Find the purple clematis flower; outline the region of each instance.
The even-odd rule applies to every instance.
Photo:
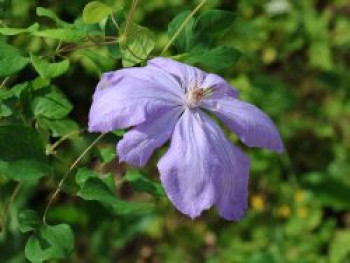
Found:
[[[118,144],[117,149],[120,160],[135,166],[145,166],[155,149],[160,147],[171,137],[170,147],[158,164],[162,184],[169,198],[178,210],[192,218],[198,217],[203,211],[215,205],[223,218],[230,220],[239,220],[244,216],[247,205],[248,181],[250,163],[248,157],[228,140],[219,126],[202,109],[212,112],[249,147],[264,147],[280,153],[284,150],[279,133],[270,118],[255,106],[237,99],[238,92],[218,75],[206,73],[197,68],[165,58],[159,57],[149,61],[147,67],[123,69],[104,74],[95,91],[89,117],[89,130],[93,132],[105,132],[132,127]]]

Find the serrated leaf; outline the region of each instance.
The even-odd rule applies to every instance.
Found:
[[[106,24],[105,25],[105,36],[116,37],[118,37],[120,33],[117,28],[112,19],[111,15],[110,15],[107,20]],[[107,47],[109,51],[113,58],[118,59],[122,58],[122,54],[119,45],[119,43],[112,43],[114,44],[107,45]],[[125,15],[124,11],[120,11],[113,14],[112,13],[113,16],[115,21],[119,27],[120,30],[122,30],[124,26],[126,18]]]
[[[36,23],[26,28],[0,28],[0,34],[9,36],[26,33],[34,33],[34,32],[38,31],[39,27],[39,25],[40,24]]]
[[[62,259],[66,258],[72,253],[74,246],[74,236],[72,231],[68,224],[60,224],[62,225],[50,226],[44,225],[40,227],[38,233],[32,235],[29,239],[26,245],[25,250],[25,255],[28,260],[32,262],[42,262],[47,260]]]
[[[96,173],[91,170],[87,168],[80,168],[77,173],[75,177],[76,179],[77,184],[82,188],[83,187],[85,182],[90,178],[93,178],[97,176]]]
[[[185,53],[190,50],[193,46],[193,29],[195,21],[195,19],[191,18],[181,32],[176,38],[173,43],[178,53]],[[176,16],[169,24],[168,27],[168,33],[169,39],[171,39],[177,31],[184,21],[189,15],[192,12],[188,11],[184,11]]]
[[[21,232],[28,232],[37,229],[42,223],[41,219],[36,211],[32,210],[25,210],[21,212],[18,217],[19,228]]]
[[[0,160],[5,161],[13,161],[23,159],[46,160],[45,151],[45,147],[43,142],[40,136],[35,130],[25,126],[12,124],[13,125],[0,125]]]
[[[221,10],[209,10],[204,12],[200,15],[196,21],[194,28],[195,36],[195,42],[211,45],[216,39],[218,37],[223,33],[233,24],[235,16],[233,12]]]
[[[116,202],[117,200],[115,195],[111,190],[101,179],[97,178],[94,178],[90,177],[92,178],[87,178],[79,192],[78,191],[77,195],[86,200],[91,200],[98,201],[104,204],[110,205]]]
[[[83,11],[83,19],[85,23],[90,24],[98,23],[99,22],[105,18],[113,12],[112,8],[100,2],[96,1],[93,1],[88,3],[85,7]]]
[[[50,170],[47,164],[44,162],[28,159],[21,159],[23,160],[11,161],[0,161],[0,173],[8,177],[9,179],[24,183],[36,181],[46,175],[48,175]]]
[[[203,48],[196,48],[191,51],[186,57],[184,61],[190,64],[196,65],[200,65],[214,70],[221,70],[235,65],[242,53],[233,48],[225,46],[220,46],[210,50]]]
[[[22,52],[18,49],[10,45],[3,42],[0,42],[0,77],[6,77],[11,75],[19,71],[25,67],[28,63],[29,59],[22,56]]]
[[[28,63],[29,59],[22,56],[22,52],[18,49],[10,45],[3,42],[0,42],[0,78],[9,76],[19,71],[25,67]]]
[[[63,118],[69,114],[73,107],[71,103],[67,99],[64,94],[57,89],[52,87],[47,87],[49,88],[44,88],[39,90],[34,98],[31,102],[31,109],[33,113],[37,118],[43,116],[52,119],[59,119]]]
[[[53,137],[61,137],[75,131],[79,130],[79,125],[75,122],[73,120],[67,119],[54,120],[45,118],[39,118],[39,123],[42,127],[47,129],[51,131]]]
[[[146,60],[151,52],[154,48],[155,44],[155,37],[154,33],[147,28],[137,25],[133,25],[131,29],[130,28],[130,33],[127,39],[126,44],[121,45],[122,51],[122,63],[124,67],[131,67],[141,62]]]
[[[0,60],[0,77],[5,77],[10,76],[21,70],[28,64],[29,60],[30,59],[20,56],[12,56],[14,57],[9,57],[1,59]]]
[[[124,178],[125,181],[130,183],[136,191],[142,192],[146,192],[154,196],[165,196],[164,190],[163,189],[160,183],[157,183],[152,181],[146,177],[141,174],[140,172],[136,171],[128,171]]]
[[[69,60],[65,60],[55,63],[50,63],[47,61],[36,56],[32,55],[31,57],[31,61],[34,67],[41,77],[45,79],[50,79],[55,78],[63,74],[68,70],[69,66],[70,65]]]
[[[60,28],[56,29],[48,29],[32,33],[32,35],[55,39],[60,40],[66,42],[80,42],[87,34],[86,32],[79,30],[71,28]]]

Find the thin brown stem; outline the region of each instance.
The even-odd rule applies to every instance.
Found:
[[[131,25],[132,21],[136,8],[138,1],[139,0],[133,0],[130,11],[129,12],[127,20],[125,29],[124,34],[126,40],[128,38]]]
[[[92,148],[106,135],[103,133],[96,138],[84,151],[75,161],[70,167],[69,169],[59,182],[58,186],[53,194],[50,199],[45,209],[43,216],[43,221],[45,225],[47,224],[46,221],[46,217],[49,210],[53,202],[58,195],[61,191],[64,184],[66,180],[72,171],[79,163]]]

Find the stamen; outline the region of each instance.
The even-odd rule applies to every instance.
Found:
[[[187,94],[187,106],[192,108],[201,105],[202,102],[205,97],[208,97],[212,95],[214,91],[214,88],[210,87],[209,88],[201,89],[203,88],[198,88],[190,89]]]

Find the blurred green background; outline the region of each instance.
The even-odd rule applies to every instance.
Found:
[[[218,217],[215,208],[205,212],[200,218],[193,221],[177,212],[166,197],[153,197],[129,182],[120,182],[124,173],[133,169],[117,162],[113,149],[119,137],[112,134],[104,139],[92,153],[84,158],[82,165],[96,171],[102,168],[112,173],[115,180],[117,197],[122,200],[147,202],[155,207],[144,212],[125,215],[115,215],[96,202],[85,202],[71,194],[76,190],[68,183],[48,214],[50,222],[71,224],[75,237],[75,248],[73,254],[63,262],[224,262],[266,263],[275,262],[317,263],[328,262],[350,262],[350,33],[350,2],[346,0],[211,0],[200,10],[221,9],[235,12],[236,18],[222,40],[222,44],[234,47],[242,52],[242,56],[235,66],[224,70],[210,70],[223,76],[240,91],[242,98],[260,107],[274,120],[281,133],[287,152],[280,156],[261,149],[244,149],[251,158],[252,165],[249,192],[249,207],[246,218],[238,222],[228,222]],[[69,117],[83,128],[87,126],[87,116],[93,92],[101,72],[120,68],[120,63],[109,56],[105,47],[92,49],[94,53],[72,52],[69,56],[71,63],[68,73],[54,80],[54,84],[62,90],[74,107]],[[22,187],[9,211],[6,229],[0,233],[0,262],[24,262],[24,247],[29,234],[19,233],[17,215],[27,207],[42,212],[52,192],[57,185],[58,179],[54,177],[35,184]],[[63,20],[70,23],[80,16],[88,1],[68,0],[47,0],[43,1],[25,0],[0,0],[0,23],[9,27],[27,27],[36,22],[48,28],[54,27],[54,23],[46,18],[37,16],[35,10],[38,5],[52,10]],[[151,54],[158,55],[167,42],[167,25],[181,11],[193,9],[199,2],[188,0],[140,0],[135,15],[136,22],[149,28],[156,33],[156,50]],[[67,140],[58,151],[57,156],[70,164],[92,140],[92,135],[85,133]],[[26,52],[42,54],[53,44],[35,37],[21,36],[6,37],[7,42]],[[0,200],[3,205],[15,187],[13,182],[0,175]],[[33,69],[25,68],[21,73],[10,78],[6,84],[10,86],[36,78]],[[156,163],[162,152],[158,151],[150,164],[140,171],[156,182],[158,178]],[[128,11],[131,1],[103,1],[117,9],[124,7]],[[101,159],[105,162],[101,168]]]

